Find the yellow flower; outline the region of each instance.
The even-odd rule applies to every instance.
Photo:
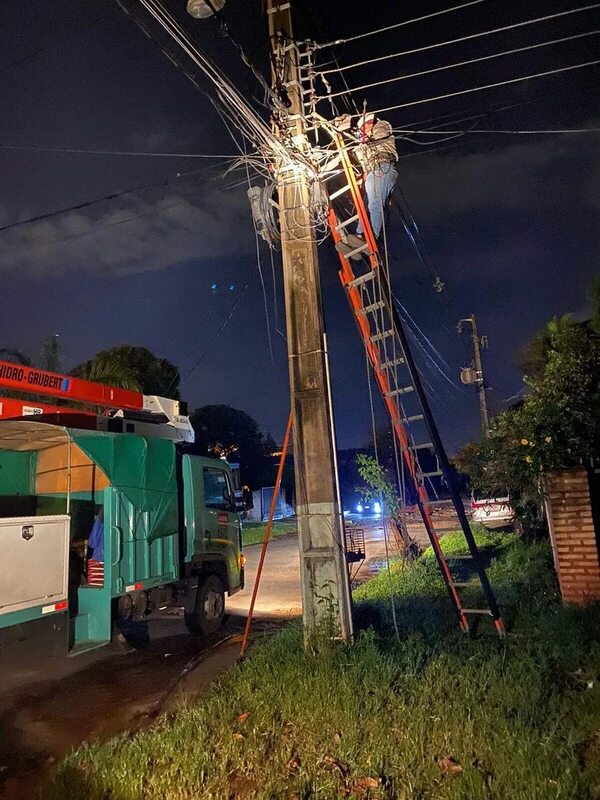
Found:
[[[552,439],[552,437],[548,436],[545,437],[545,442],[547,443],[551,443]]]
[[[529,455],[525,457],[525,461],[528,463],[532,463],[533,460],[531,456],[530,457]]]
[[[528,440],[526,438],[522,438],[521,440],[521,444],[523,445],[527,445],[528,444]]]

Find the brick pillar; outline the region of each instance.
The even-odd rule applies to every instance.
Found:
[[[595,600],[600,600],[600,562],[592,512],[588,476],[586,469],[582,467],[547,474],[544,478],[544,485],[548,520],[555,566],[557,572],[562,599],[568,603],[583,604]]]

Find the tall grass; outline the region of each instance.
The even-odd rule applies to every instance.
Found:
[[[489,571],[502,601],[513,617],[515,635],[502,642],[493,636],[471,639],[458,634],[435,566],[429,558],[407,567],[395,564],[392,571],[400,621],[400,640],[388,633],[389,578],[384,572],[357,591],[358,616],[378,618],[379,631],[362,630],[353,646],[323,641],[318,651],[304,651],[300,626],[295,624],[256,648],[252,656],[216,682],[205,697],[161,721],[147,732],[81,748],[59,764],[43,797],[125,800],[263,798],[268,799],[363,797],[421,800],[432,797],[459,800],[562,800],[600,797],[600,609],[568,609],[557,601],[548,547],[508,539]]]

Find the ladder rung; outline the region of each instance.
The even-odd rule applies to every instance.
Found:
[[[422,504],[427,506],[440,505],[453,505],[453,499],[436,499],[438,500],[432,499],[434,500],[428,500],[423,502]]]
[[[429,443],[416,444],[410,445],[408,449],[414,450],[429,449],[433,449],[434,447],[432,443],[428,442]]]
[[[392,330],[387,330],[389,331],[384,331],[384,332],[370,337],[370,341],[373,343],[379,341],[381,341],[389,337],[394,335],[394,331]]]
[[[349,190],[350,186],[347,184],[346,185],[332,193],[329,197],[330,201],[335,199],[344,193]]]
[[[401,420],[403,424],[410,424],[410,423],[422,421],[424,419],[423,415],[419,414],[415,415],[414,415],[402,418],[402,420]]]
[[[444,556],[447,561],[450,560],[470,560],[474,557],[470,554],[456,554],[454,555],[444,555]]]
[[[377,302],[359,309],[358,308],[358,312],[365,315],[382,308],[386,306],[385,301],[377,301]]]
[[[463,615],[464,614],[481,615],[485,615],[492,616],[492,613],[490,609],[476,609],[462,608]]]
[[[398,358],[393,360],[381,363],[380,365],[380,369],[385,370],[404,364],[404,358]],[[385,301],[379,301],[383,303]]]
[[[456,588],[479,587],[481,587],[480,586],[479,582],[475,581],[467,581],[465,582],[451,582],[451,585]]]
[[[442,476],[443,472],[440,470],[435,470],[437,471],[427,472],[417,472],[417,477],[420,479]]]
[[[340,230],[346,227],[354,222],[358,221],[359,217],[358,214],[356,214],[345,221],[335,226],[337,230]]]
[[[398,388],[385,393],[385,395],[390,397],[407,394],[414,391],[414,387],[411,385],[407,386]]]
[[[351,287],[356,287],[368,281],[373,279],[375,275],[375,271],[370,271],[350,281],[347,285]]]
[[[366,242],[358,247],[344,254],[345,258],[349,259],[355,255],[370,249],[369,246]]]

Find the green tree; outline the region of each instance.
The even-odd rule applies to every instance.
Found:
[[[32,360],[24,353],[20,350],[15,348],[0,348],[0,360],[3,360],[18,363],[24,366],[32,366]]]
[[[390,475],[386,469],[377,459],[362,453],[356,453],[356,459],[359,475],[366,484],[359,489],[366,501],[378,501],[383,502],[383,511],[390,524],[392,531],[397,543],[402,549],[406,557],[411,557],[418,554],[420,548],[410,539],[403,515],[404,505],[399,497]]]
[[[180,377],[179,370],[168,360],[156,356],[144,346],[121,345],[98,353],[90,360],[79,365],[71,371],[74,376],[140,391],[148,395],[156,395],[176,399],[180,398],[179,389]]]
[[[256,421],[245,412],[226,405],[207,405],[193,411],[190,417],[196,435],[195,452],[212,457],[226,457],[231,462],[240,462],[240,476],[243,483],[255,488],[265,485],[272,485],[274,477],[274,466],[270,456],[274,443],[271,437],[266,437],[262,434]]]
[[[553,337],[567,331],[569,327],[575,324],[570,314],[564,314],[549,321],[545,327],[533,337],[529,343],[522,349],[519,359],[519,366],[525,378],[530,381],[540,379],[543,375],[552,346]]]
[[[105,353],[99,353],[94,358],[79,365],[71,371],[72,375],[81,379],[105,384],[134,391],[143,391],[140,382],[136,374],[126,365],[119,361],[114,360]]]
[[[39,366],[43,369],[48,371],[57,372],[61,372],[62,350],[58,335],[49,336],[43,343]]]

